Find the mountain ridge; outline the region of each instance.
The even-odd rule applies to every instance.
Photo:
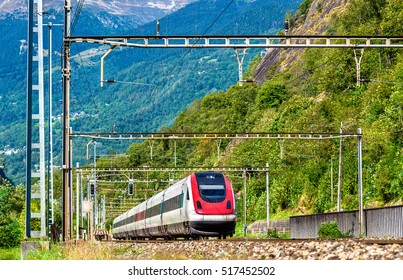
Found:
[[[83,10],[96,14],[105,13],[120,16],[133,16],[139,19],[139,24],[143,24],[164,16],[167,14],[174,12],[197,0],[149,0],[145,3],[141,0],[114,0],[110,1],[106,0],[85,0],[83,6]],[[0,18],[4,18],[11,15],[20,18],[26,18],[28,9],[28,4],[27,0],[0,0]],[[53,10],[60,11],[63,9],[63,3],[55,3],[61,1],[53,0],[43,0],[42,4],[45,11]],[[78,4],[78,0],[72,0],[72,7],[74,11]]]
[[[89,7],[94,10],[99,11],[104,11],[110,13],[131,14],[135,11],[148,8],[163,10],[168,12],[177,10],[185,6],[190,3],[199,0],[149,0],[145,4],[143,0],[114,0],[110,1],[102,0],[85,0],[83,7]],[[22,11],[27,13],[28,5],[28,0],[0,0],[0,14],[11,13],[18,11]],[[42,2],[44,9],[57,8],[62,9],[63,5],[61,4],[57,5],[56,2],[61,2],[56,0],[43,0]],[[78,4],[79,0],[73,0],[71,1],[73,9]]]

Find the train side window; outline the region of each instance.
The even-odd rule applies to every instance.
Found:
[[[187,188],[186,199],[189,200],[190,200],[189,189],[190,188]]]

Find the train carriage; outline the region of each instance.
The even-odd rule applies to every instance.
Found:
[[[143,238],[147,237],[146,226],[146,221],[145,219],[148,200],[131,209],[132,210],[131,214],[133,218],[132,217],[132,221],[134,229],[134,233],[131,237],[132,239],[139,238]]]
[[[113,227],[113,236],[117,239],[127,239],[127,234],[126,236],[127,231],[126,226],[127,228],[126,221],[126,217],[128,213],[129,212],[126,212],[119,216],[114,220]]]
[[[212,236],[217,236],[221,237],[232,236],[235,230],[236,220],[236,210],[234,194],[231,184],[227,177],[221,173],[215,172],[197,172],[190,175],[118,217],[114,220],[113,229],[113,235],[115,239],[158,238],[166,238]]]
[[[186,235],[186,228],[184,227],[184,223],[186,220],[184,205],[184,194],[187,187],[185,178],[177,183],[168,188],[164,193],[164,202],[161,215],[162,219],[161,227],[165,237],[175,236],[180,235]]]
[[[125,230],[126,230],[127,234],[127,238],[133,238],[133,237],[135,233],[135,227],[133,221],[133,219],[134,209],[130,209],[127,213],[127,222]]]

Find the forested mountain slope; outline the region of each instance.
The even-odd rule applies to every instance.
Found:
[[[71,125],[74,132],[107,132],[158,131],[161,127],[172,125],[176,116],[191,104],[195,99],[199,99],[211,92],[227,89],[237,81],[238,69],[233,50],[158,50],[127,48],[116,48],[105,60],[105,79],[117,81],[100,88],[100,58],[111,46],[76,44],[72,44],[71,109]],[[199,0],[194,2],[175,12],[169,13],[161,19],[161,34],[218,34],[222,35],[245,34],[274,34],[283,27],[284,15],[287,11],[295,9],[301,0],[276,1],[278,0],[234,1]],[[0,32],[8,35],[0,38],[0,45],[3,50],[0,54],[0,112],[0,149],[5,148],[7,165],[5,173],[17,183],[24,183],[25,131],[26,55],[26,20],[9,14],[0,20]],[[74,25],[73,35],[114,35],[118,34],[147,35],[156,33],[156,21],[139,27],[137,22],[131,17],[119,14],[95,13],[88,11],[85,4]],[[61,28],[54,26],[53,31],[54,44],[53,87],[54,164],[61,165],[61,109],[62,91],[60,65],[61,43]],[[85,157],[87,140],[78,139],[74,140],[74,162],[86,163]],[[108,154],[112,150],[123,153],[129,146],[127,142],[113,143],[109,142],[99,146],[100,155]],[[63,23],[63,10],[50,10],[45,16],[44,22]],[[47,36],[48,30],[44,26],[44,47],[48,47]],[[254,57],[255,53],[251,49],[246,58],[246,63]],[[49,71],[45,57],[45,84]]]
[[[262,60],[257,56],[250,65],[248,76],[258,72],[263,78],[260,84],[233,85],[228,91],[217,91],[195,101],[177,117],[174,125],[162,130],[173,132],[246,132],[339,132],[341,127],[343,132],[355,134],[360,127],[363,134],[363,187],[365,207],[402,203],[403,189],[403,52],[395,49],[379,49],[365,50],[362,65],[361,76],[372,81],[356,86],[356,68],[353,49],[309,49],[285,55],[261,74]],[[268,163],[270,167],[270,206],[272,214],[288,212],[290,214],[317,213],[335,210],[338,178],[339,152],[339,140],[314,141],[292,140],[266,140],[228,141],[204,140],[172,143],[166,141],[154,143],[154,159],[150,159],[149,143],[145,142],[132,145],[127,152],[131,166],[150,166],[172,165],[175,147],[178,164],[184,166],[242,166],[261,167]],[[322,34],[347,35],[403,35],[403,2],[396,0],[361,0],[339,1],[339,6],[329,7],[336,1],[306,0],[294,18],[290,32],[297,32],[303,28],[309,34],[321,30]],[[343,139],[342,160],[342,209],[347,210],[358,209],[357,178],[357,138]],[[265,218],[265,183],[266,177],[264,173],[252,173],[248,178],[247,188],[248,222]],[[331,16],[317,16],[331,8],[337,10]],[[325,17],[328,19],[326,26],[315,29]],[[242,200],[237,200],[239,213],[242,218]],[[237,192],[242,189],[242,184],[235,179]],[[331,172],[333,168],[333,186],[331,190]]]

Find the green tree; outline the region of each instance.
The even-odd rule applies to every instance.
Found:
[[[403,6],[403,2],[400,0],[389,0],[382,10],[382,14],[383,16],[382,21],[380,24],[381,30],[382,28],[382,34],[387,35],[398,35],[403,33],[403,12],[402,14]]]
[[[16,188],[10,184],[6,180],[0,187],[0,247],[14,247],[20,244],[22,238],[23,232],[22,227],[19,222],[19,217],[23,209],[24,203],[24,199],[22,187],[18,187]]]
[[[351,236],[350,232],[345,233],[341,232],[336,221],[332,221],[330,222],[323,222],[318,230],[318,234],[319,238],[343,238]]]
[[[260,89],[257,96],[256,101],[257,104],[260,109],[267,108],[278,107],[285,100],[287,92],[285,86],[282,84],[277,84],[267,83]]]

